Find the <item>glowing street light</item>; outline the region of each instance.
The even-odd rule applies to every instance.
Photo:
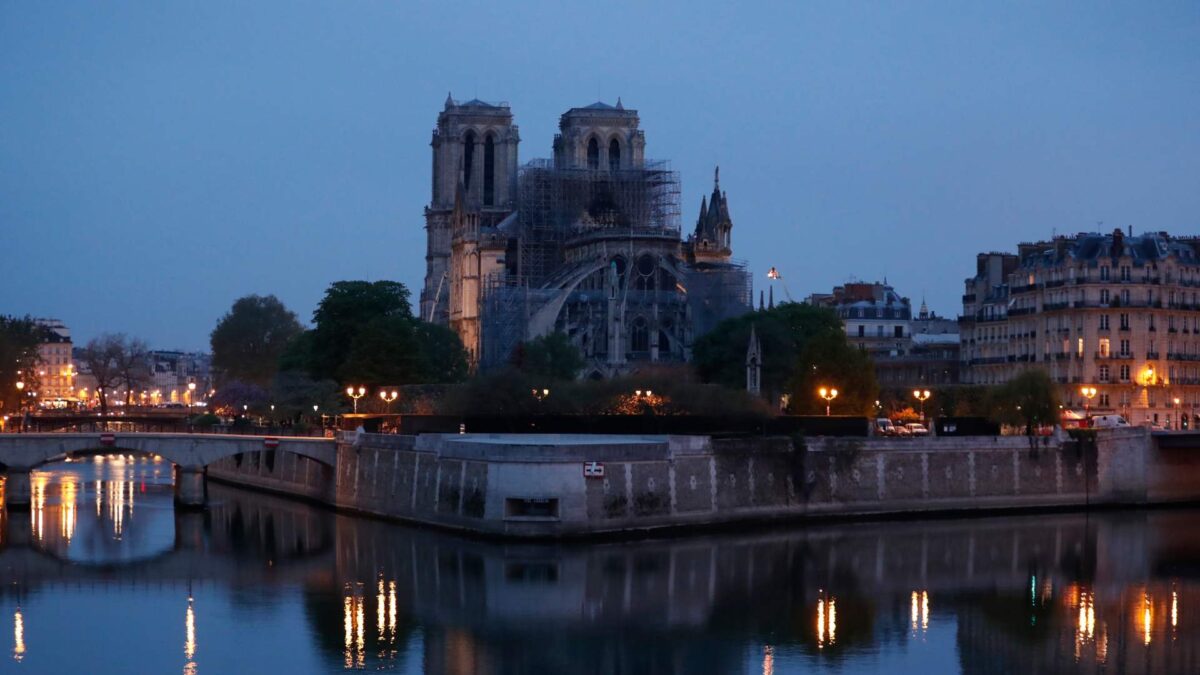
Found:
[[[550,392],[549,388],[538,389],[534,388],[536,389],[532,389],[532,394],[538,401],[542,401],[549,396]],[[640,397],[640,391],[639,394]]]
[[[363,397],[366,392],[366,388],[361,386],[356,389],[352,386],[346,388],[346,394],[353,399],[353,410],[356,415],[357,411],[357,405],[358,399]]]
[[[838,390],[835,388],[831,388],[821,387],[818,391],[818,396],[826,401],[826,416],[830,416],[831,412],[831,401],[838,396]]]
[[[380,398],[384,401],[387,407],[387,411],[390,415],[390,407],[393,402],[397,400],[398,396],[398,391],[394,390],[389,391],[380,391],[379,394]]]
[[[190,382],[187,384],[188,394],[188,405],[190,406],[194,404],[194,399],[196,388],[196,382]]]
[[[923,422],[925,418],[924,403],[931,397],[931,391],[927,390],[914,390],[913,393],[914,397],[920,402],[920,417]]]

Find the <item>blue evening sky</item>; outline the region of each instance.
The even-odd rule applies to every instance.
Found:
[[[734,220],[735,256],[748,261],[761,288],[769,265],[778,266],[795,298],[853,279],[886,279],[918,303],[923,292],[937,312],[954,316],[977,251],[1015,248],[1017,241],[1116,225],[1197,235],[1200,192],[1200,3],[741,2],[330,2],[2,2],[0,10],[0,312],[60,317],[82,342],[102,331],[127,331],[161,348],[205,348],[215,320],[242,294],[275,293],[306,321],[327,284],[338,279],[397,279],[418,293],[424,273],[423,207],[430,197],[430,133],[446,95],[510,102],[522,135],[521,160],[547,156],[560,113],[600,99],[640,110],[648,157],[671,159],[683,178],[683,227],[690,230],[718,163]]]

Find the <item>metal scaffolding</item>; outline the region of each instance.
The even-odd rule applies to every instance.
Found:
[[[538,287],[563,264],[562,249],[568,239],[594,231],[611,230],[638,232],[650,230],[677,235],[680,229],[680,186],[678,174],[664,161],[648,161],[641,167],[614,171],[556,167],[548,160],[534,160],[521,169],[519,179],[519,226],[518,273],[530,287]]]

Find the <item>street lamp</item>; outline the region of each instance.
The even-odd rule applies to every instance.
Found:
[[[920,402],[920,417],[923,423],[925,419],[924,405],[931,395],[931,391],[927,390],[914,390],[913,393],[914,397]]]
[[[395,389],[391,391],[379,391],[380,398],[386,403],[388,415],[390,413],[390,406],[398,397],[398,393]]]
[[[532,389],[532,394],[537,400],[542,401],[549,396],[550,390],[546,388],[540,390],[535,388],[536,389]],[[640,397],[640,390],[638,394]]]
[[[1179,414],[1180,398],[1176,397],[1173,400],[1175,411],[1176,422],[1176,426],[1177,430],[1182,430],[1182,420]]]
[[[194,403],[194,397],[196,389],[196,382],[189,382],[187,386],[188,392],[188,404],[190,408]]]
[[[1085,405],[1085,420],[1089,418],[1090,401],[1097,395],[1097,389],[1094,387],[1084,386],[1080,388],[1080,394],[1084,397]]]
[[[361,386],[356,389],[353,387],[348,387],[346,390],[346,394],[353,399],[353,410],[356,415],[357,413],[357,405],[358,399],[363,397],[366,392],[366,388]]]
[[[829,388],[821,387],[818,391],[818,396],[826,401],[826,416],[830,416],[831,412],[831,401],[838,396],[838,390],[835,388]]]

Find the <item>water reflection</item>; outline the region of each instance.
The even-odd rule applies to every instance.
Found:
[[[325,672],[346,669],[396,669],[437,673],[572,673],[1010,672],[1200,672],[1200,626],[1193,609],[1200,601],[1200,511],[1189,510],[816,526],[791,530],[592,545],[499,544],[338,515],[294,501],[210,484],[211,507],[203,514],[173,512],[167,471],[155,477],[153,462],[119,462],[76,462],[37,482],[30,517],[8,518],[0,563],[0,610],[13,617],[13,658],[35,669],[56,672]],[[77,667],[55,641],[68,634],[87,641],[93,668]],[[123,619],[87,626],[88,613],[53,610],[76,602]],[[128,634],[148,635],[130,661]],[[204,608],[204,650],[198,649],[197,613]]]
[[[152,458],[116,455],[97,456],[88,462],[64,462],[31,472],[31,496],[28,537],[37,549],[62,559],[92,563],[114,563],[154,555],[170,548],[173,537],[173,500],[170,471]],[[95,518],[80,519],[80,505],[93,502],[95,506]],[[139,512],[137,532],[129,531],[135,509]],[[149,500],[145,505],[137,503],[138,494]],[[22,530],[15,533],[19,542],[25,536]]]

